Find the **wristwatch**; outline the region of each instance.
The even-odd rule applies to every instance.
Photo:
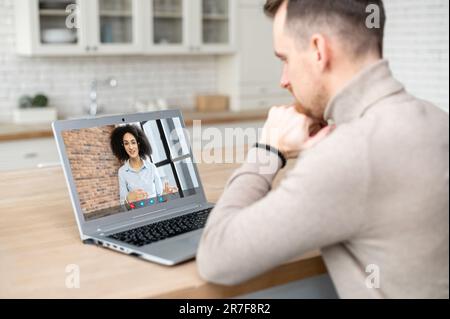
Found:
[[[260,143],[256,143],[254,146],[254,147],[264,149],[271,152],[275,154],[280,158],[282,162],[282,166],[281,169],[285,167],[287,162],[286,157],[276,148],[272,146]]]

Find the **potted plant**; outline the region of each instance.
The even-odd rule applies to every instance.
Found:
[[[15,110],[13,114],[14,122],[24,124],[45,123],[49,123],[57,119],[57,115],[56,108],[47,106],[49,105],[49,99],[45,94],[39,93],[33,97],[26,95],[20,97],[18,102],[19,108]]]

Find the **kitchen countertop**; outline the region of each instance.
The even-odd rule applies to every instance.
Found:
[[[257,110],[239,111],[235,112],[231,111],[225,112],[213,112],[209,113],[192,111],[183,111],[183,115],[187,126],[192,126],[194,120],[201,120],[203,125],[204,124],[208,125],[235,122],[263,121],[267,118],[268,109],[255,109]],[[52,137],[53,135],[50,124],[31,124],[27,125],[23,124],[5,123],[0,123],[0,142],[26,139]]]

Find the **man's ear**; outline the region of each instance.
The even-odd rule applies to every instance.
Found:
[[[331,52],[328,39],[321,34],[312,34],[310,45],[312,50],[314,63],[316,64],[320,71],[324,71],[329,65],[331,56]]]

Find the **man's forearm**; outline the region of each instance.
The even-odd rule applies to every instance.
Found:
[[[216,204],[214,209],[209,219],[208,224],[212,226],[216,220],[229,213],[233,213],[250,205],[264,197],[271,189],[273,180],[281,168],[281,160],[274,154],[263,149],[251,148],[247,156],[246,162],[238,169],[234,172],[227,182],[220,200]]]
[[[281,167],[281,161],[277,155],[266,150],[253,148],[249,152],[246,162],[237,170],[233,174],[227,183],[223,194],[209,217],[203,236],[202,242],[199,248],[198,261],[200,267],[205,273],[210,271],[206,268],[218,270],[214,262],[222,263],[223,269],[232,269],[234,262],[240,263],[238,260],[229,260],[230,254],[226,256],[222,255],[220,260],[214,255],[220,251],[224,252],[233,248],[234,244],[229,236],[238,235],[246,232],[240,232],[235,229],[230,233],[224,233],[224,229],[229,229],[229,222],[234,216],[245,213],[246,208],[265,197],[271,189],[273,180]],[[246,272],[242,271],[231,278],[225,275],[218,279],[211,279],[210,275],[206,275],[209,279],[220,283],[227,284],[237,282],[246,276]],[[257,272],[259,269],[248,269],[248,273]],[[247,247],[240,247],[245,250]]]

